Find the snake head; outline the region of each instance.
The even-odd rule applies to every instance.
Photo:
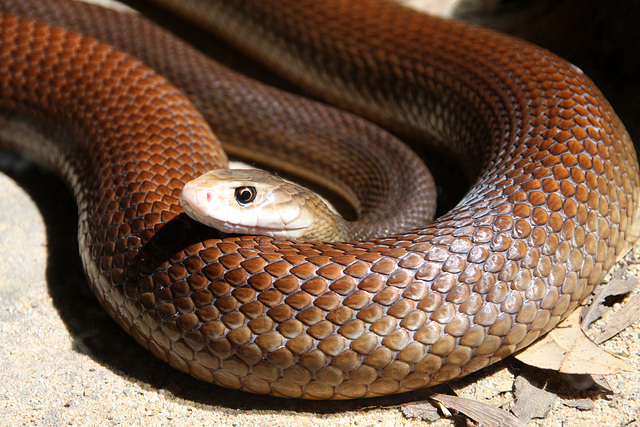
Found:
[[[272,174],[260,170],[238,169],[220,169],[210,171],[187,183],[181,192],[180,203],[187,215],[197,221],[226,233],[263,235],[282,238],[308,239],[313,237],[313,229],[325,219],[321,217],[323,211],[329,209],[315,194],[304,188],[286,181]]]

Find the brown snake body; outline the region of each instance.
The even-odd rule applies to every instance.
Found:
[[[555,326],[586,298],[636,236],[640,183],[636,153],[622,124],[594,84],[576,68],[541,48],[485,30],[422,15],[391,3],[362,1],[342,2],[222,1],[217,11],[247,49],[272,55],[308,88],[332,98],[348,93],[339,103],[409,136],[424,135],[458,154],[477,181],[457,207],[427,227],[387,238],[353,243],[307,243],[256,237],[217,238],[216,234],[178,216],[177,194],[183,181],[222,159],[204,126],[186,127],[199,117],[174,90],[140,64],[93,41],[41,25],[2,17],[0,54],[1,110],[10,120],[20,110],[38,130],[51,125],[49,134],[71,143],[22,148],[33,156],[60,171],[74,189],[80,210],[80,245],[87,276],[99,300],[124,329],[160,358],[198,378],[232,388],[281,396],[319,399],[376,396],[430,386],[465,375],[512,354]],[[140,110],[116,101],[126,95],[152,101]],[[52,66],[52,58],[68,57],[70,48],[87,54]],[[163,139],[146,140],[145,132],[160,128]],[[141,85],[113,99],[127,82]]]

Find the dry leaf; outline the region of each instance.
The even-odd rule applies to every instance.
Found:
[[[638,278],[619,279],[626,270],[622,270],[607,284],[602,286],[585,312],[582,323],[583,330],[587,329],[591,323],[592,323],[612,308],[602,305],[607,297],[627,294],[638,285]]]
[[[441,418],[440,414],[439,414],[437,409],[432,404],[425,402],[420,403],[403,405],[402,408],[403,415],[408,418],[417,418],[426,421],[432,422],[436,421]]]
[[[640,319],[640,294],[636,294],[632,299],[628,301],[620,311],[611,317],[601,332],[594,341],[597,345],[611,338],[627,327],[639,321]]]
[[[519,419],[503,410],[484,403],[469,399],[448,395],[436,393],[430,397],[449,408],[459,412],[485,427],[524,427],[527,425]]]
[[[593,400],[586,398],[578,399],[563,400],[562,402],[565,406],[572,407],[576,408],[582,411],[592,410],[595,406]]]
[[[522,362],[535,367],[573,374],[593,374],[608,375],[615,374],[625,371],[631,371],[635,368],[626,362],[611,355],[591,341],[584,333],[579,325],[580,311],[576,311],[542,339],[514,356]]]
[[[544,418],[552,408],[557,397],[555,394],[539,388],[533,385],[525,378],[521,376],[515,379],[515,390],[516,402],[511,411],[520,419],[525,422],[529,422],[533,418]]]
[[[605,376],[599,375],[592,375],[590,376],[595,386],[596,386],[608,393],[613,393],[613,388],[606,378]]]

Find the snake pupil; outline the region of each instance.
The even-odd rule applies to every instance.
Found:
[[[239,204],[244,205],[251,203],[255,199],[256,195],[256,191],[255,187],[249,186],[237,187],[234,194],[236,200]]]

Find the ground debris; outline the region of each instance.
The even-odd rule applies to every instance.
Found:
[[[441,416],[436,407],[432,404],[428,402],[417,402],[419,403],[404,404],[401,408],[403,415],[408,418],[415,418],[420,419],[424,421],[434,422],[441,418]]]
[[[545,369],[549,369],[563,373],[576,374],[586,374],[611,375],[635,369],[630,364],[610,354],[590,340],[584,333],[580,326],[580,312],[576,311],[542,339],[530,346],[526,350],[515,355],[518,360],[531,366]]]
[[[440,403],[448,409],[454,410],[463,414],[480,425],[488,427],[522,427],[526,425],[513,415],[499,408],[475,400],[449,395],[437,393],[431,396],[432,399]]]
[[[602,285],[591,303],[585,308],[582,323],[582,329],[585,330],[595,321],[601,317],[605,313],[612,309],[605,304],[607,298],[613,296],[618,296],[627,294],[637,287],[639,280],[637,277],[633,277],[626,279],[620,279],[626,271],[626,267],[617,273],[614,278],[609,281],[606,285]]]
[[[576,408],[580,410],[585,411],[592,410],[595,406],[593,400],[586,398],[579,399],[572,399],[562,400],[562,404],[566,406]]]
[[[532,384],[523,376],[518,376],[515,382],[515,390],[516,402],[511,410],[518,418],[524,422],[528,422],[533,418],[544,418],[553,407],[557,398],[556,394],[537,387]]]
[[[599,344],[611,338],[629,326],[632,325],[640,320],[640,294],[637,294],[627,302],[621,310],[611,317],[599,335],[595,338],[594,343]]]

